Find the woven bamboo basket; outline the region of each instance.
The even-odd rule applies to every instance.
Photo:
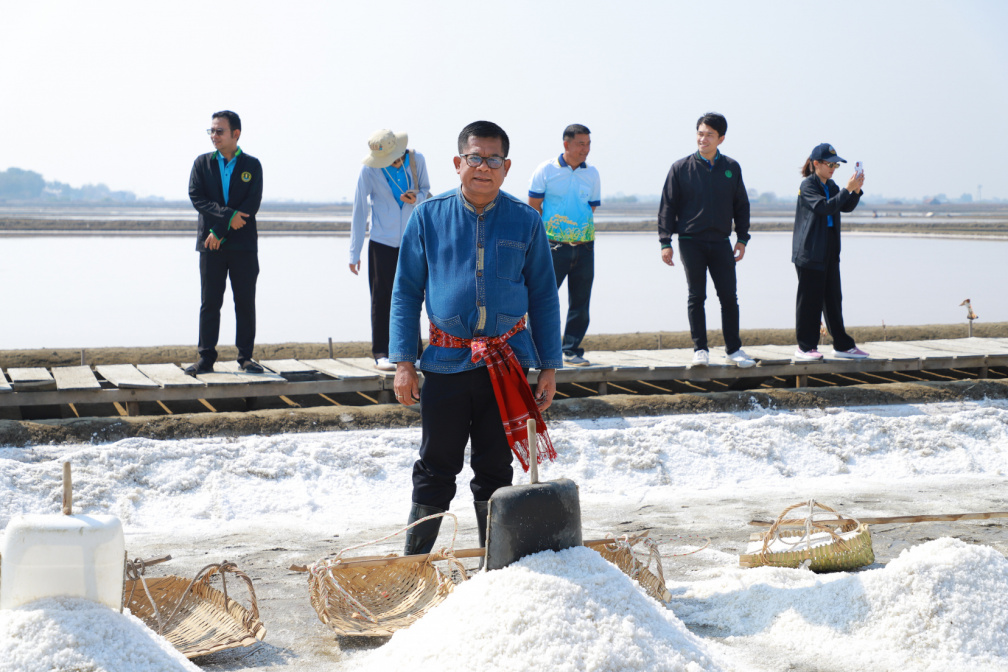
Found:
[[[671,599],[671,594],[666,587],[661,559],[656,543],[645,534],[634,537],[624,537],[610,541],[604,540],[586,542],[586,546],[596,551],[606,560],[613,564],[630,577],[638,582],[649,596],[663,603]],[[648,549],[646,565],[638,558],[634,547],[640,543]]]
[[[308,568],[309,598],[320,620],[340,636],[390,636],[397,630],[406,628],[443,601],[466,576],[465,568],[454,555],[455,532],[450,546],[432,554],[424,561],[364,567],[347,567],[343,561],[367,559],[358,557],[343,557],[346,552],[383,541],[402,533],[412,525],[387,537],[344,549],[333,558],[321,559]],[[457,528],[457,520],[452,513],[438,514],[453,519]],[[434,563],[439,561],[447,562],[444,571]],[[413,523],[418,524],[437,516],[431,516]],[[397,555],[383,556],[392,559]],[[382,556],[371,556],[377,560]]]
[[[867,525],[849,517],[843,516],[830,507],[811,500],[788,507],[783,511],[767,532],[754,534],[746,553],[740,556],[740,567],[776,566],[792,568],[805,567],[815,572],[849,571],[872,564],[874,559],[870,533]],[[800,507],[807,507],[806,517],[788,519],[785,515]]]
[[[264,638],[266,629],[259,617],[257,601],[251,579],[233,564],[226,562],[205,567],[191,580],[176,576],[154,577],[143,577],[142,563],[128,563],[123,599],[124,606],[153,630],[163,636],[188,659],[231,648],[252,645]],[[251,608],[247,609],[227,595],[227,573],[233,574],[246,584],[251,600]],[[222,590],[213,587],[210,580],[219,575]]]

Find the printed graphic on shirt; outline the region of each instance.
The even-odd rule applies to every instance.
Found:
[[[732,172],[731,170],[727,170],[725,171],[725,175],[727,178],[731,178],[732,176]]]
[[[544,222],[547,236],[551,241],[566,242],[584,242],[594,240],[595,230],[593,220],[579,223],[560,213],[556,213]]]
[[[250,172],[246,171],[241,174],[241,180],[246,183],[250,182],[252,178],[252,176]]]

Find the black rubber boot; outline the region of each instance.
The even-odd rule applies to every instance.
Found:
[[[486,541],[489,501],[474,501],[474,506],[476,514],[479,546],[485,549],[486,545]],[[484,550],[484,555],[480,557],[477,570],[481,570],[484,566],[485,554]]]
[[[409,529],[406,533],[404,555],[425,554],[431,552],[435,544],[443,517],[438,517],[419,524]],[[408,521],[408,525],[431,515],[444,512],[444,510],[435,507],[412,503]]]

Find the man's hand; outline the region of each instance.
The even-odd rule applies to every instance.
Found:
[[[674,252],[672,247],[671,247],[661,249],[661,257],[663,262],[670,266],[674,266],[673,258],[674,256]]]
[[[555,369],[544,369],[539,372],[535,393],[535,400],[540,411],[545,411],[551,404],[556,391]]]
[[[245,213],[240,212],[236,212],[236,213],[231,220],[230,225],[232,229],[237,230],[241,229],[247,223],[246,221],[249,215]]]
[[[349,266],[350,270],[354,275],[358,275],[359,273],[361,263],[359,260],[356,264],[351,263]]]
[[[404,203],[411,204],[416,204],[416,193],[410,190],[401,194],[400,198]]]
[[[211,232],[205,240],[204,245],[205,248],[211,250],[218,250],[220,247],[220,240]]]
[[[397,401],[406,406],[410,406],[419,401],[419,382],[417,373],[413,362],[398,362],[394,382],[394,388]]]
[[[737,242],[734,247],[733,254],[734,252],[734,258],[736,263],[741,261],[745,255],[746,247],[745,243]]]

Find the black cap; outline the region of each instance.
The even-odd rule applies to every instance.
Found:
[[[828,143],[821,143],[814,148],[810,154],[809,159],[816,161],[846,163],[846,160],[838,156],[833,146]]]

